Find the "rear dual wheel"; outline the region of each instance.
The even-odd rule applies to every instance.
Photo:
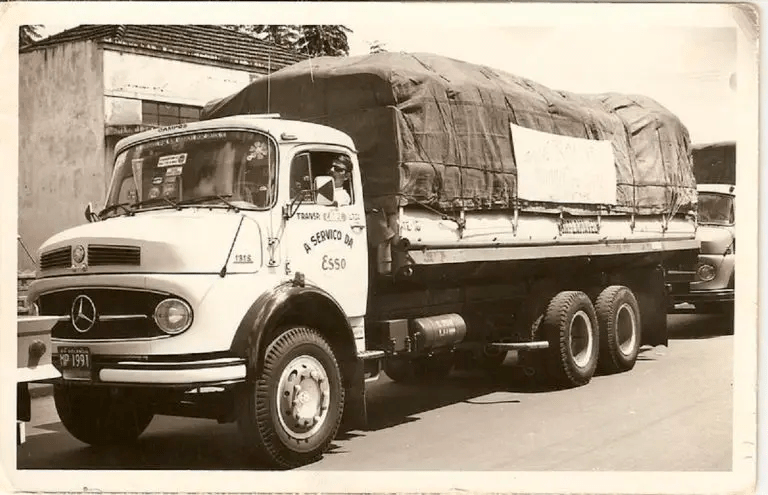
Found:
[[[625,372],[633,368],[637,358],[641,337],[641,325],[639,305],[632,291],[625,286],[609,286],[601,292],[596,301],[596,312],[600,333],[599,369],[606,374]]]
[[[600,292],[594,306],[587,295],[583,292],[569,291],[559,293],[549,303],[542,322],[542,331],[550,345],[548,352],[547,367],[551,376],[558,384],[570,387],[583,385],[589,382],[597,369],[607,374],[623,372],[633,368],[637,359],[641,338],[641,325],[639,305],[632,291],[625,286],[609,286]]]
[[[598,325],[594,307],[587,294],[577,291],[564,291],[553,297],[546,310],[541,325],[541,331],[549,343],[546,359],[546,366],[550,376],[557,384],[567,387],[583,386],[590,381],[597,367],[599,351],[599,340]]]

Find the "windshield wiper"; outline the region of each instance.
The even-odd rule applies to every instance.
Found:
[[[230,194],[224,195],[208,195],[192,198],[178,202],[178,206],[187,205],[191,205],[205,202],[207,201],[218,200],[226,204],[228,208],[232,208],[236,213],[241,210],[227,199],[230,198],[234,195]]]
[[[103,216],[112,211],[118,208],[122,208],[127,215],[131,215],[135,212],[130,208],[131,204],[126,202],[124,203],[116,203],[106,207],[96,215],[101,219],[103,219]]]
[[[130,204],[134,209],[141,206],[145,206],[152,203],[160,201],[164,201],[176,209],[180,209],[178,203],[165,196],[158,196],[160,197],[152,198],[148,199],[134,203]]]

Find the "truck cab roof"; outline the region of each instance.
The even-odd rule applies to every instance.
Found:
[[[153,129],[124,138],[117,143],[115,150],[116,155],[126,148],[142,141],[174,134],[201,131],[232,129],[246,129],[264,132],[271,135],[280,143],[285,142],[298,143],[320,143],[344,146],[352,151],[356,151],[353,141],[347,134],[327,126],[312,123],[282,119],[275,113],[265,115],[240,115],[187,123]]]

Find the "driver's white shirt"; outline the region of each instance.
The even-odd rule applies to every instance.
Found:
[[[342,187],[343,188],[335,188],[334,195],[334,199],[338,206],[345,206],[351,204],[351,199],[349,195],[346,190]]]

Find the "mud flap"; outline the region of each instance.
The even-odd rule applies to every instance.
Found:
[[[659,266],[651,270],[645,270],[636,276],[630,286],[634,293],[639,305],[642,326],[641,335],[641,345],[649,345],[654,346],[661,345],[668,346],[667,314],[669,305],[669,296],[665,282],[663,268]]]
[[[28,422],[31,420],[31,398],[28,385],[26,382],[17,383],[17,421]]]
[[[345,399],[345,405],[340,430],[345,431],[364,428],[367,424],[367,410],[365,386],[364,361],[358,357],[354,362],[352,372],[348,374],[349,379],[347,385]]]

